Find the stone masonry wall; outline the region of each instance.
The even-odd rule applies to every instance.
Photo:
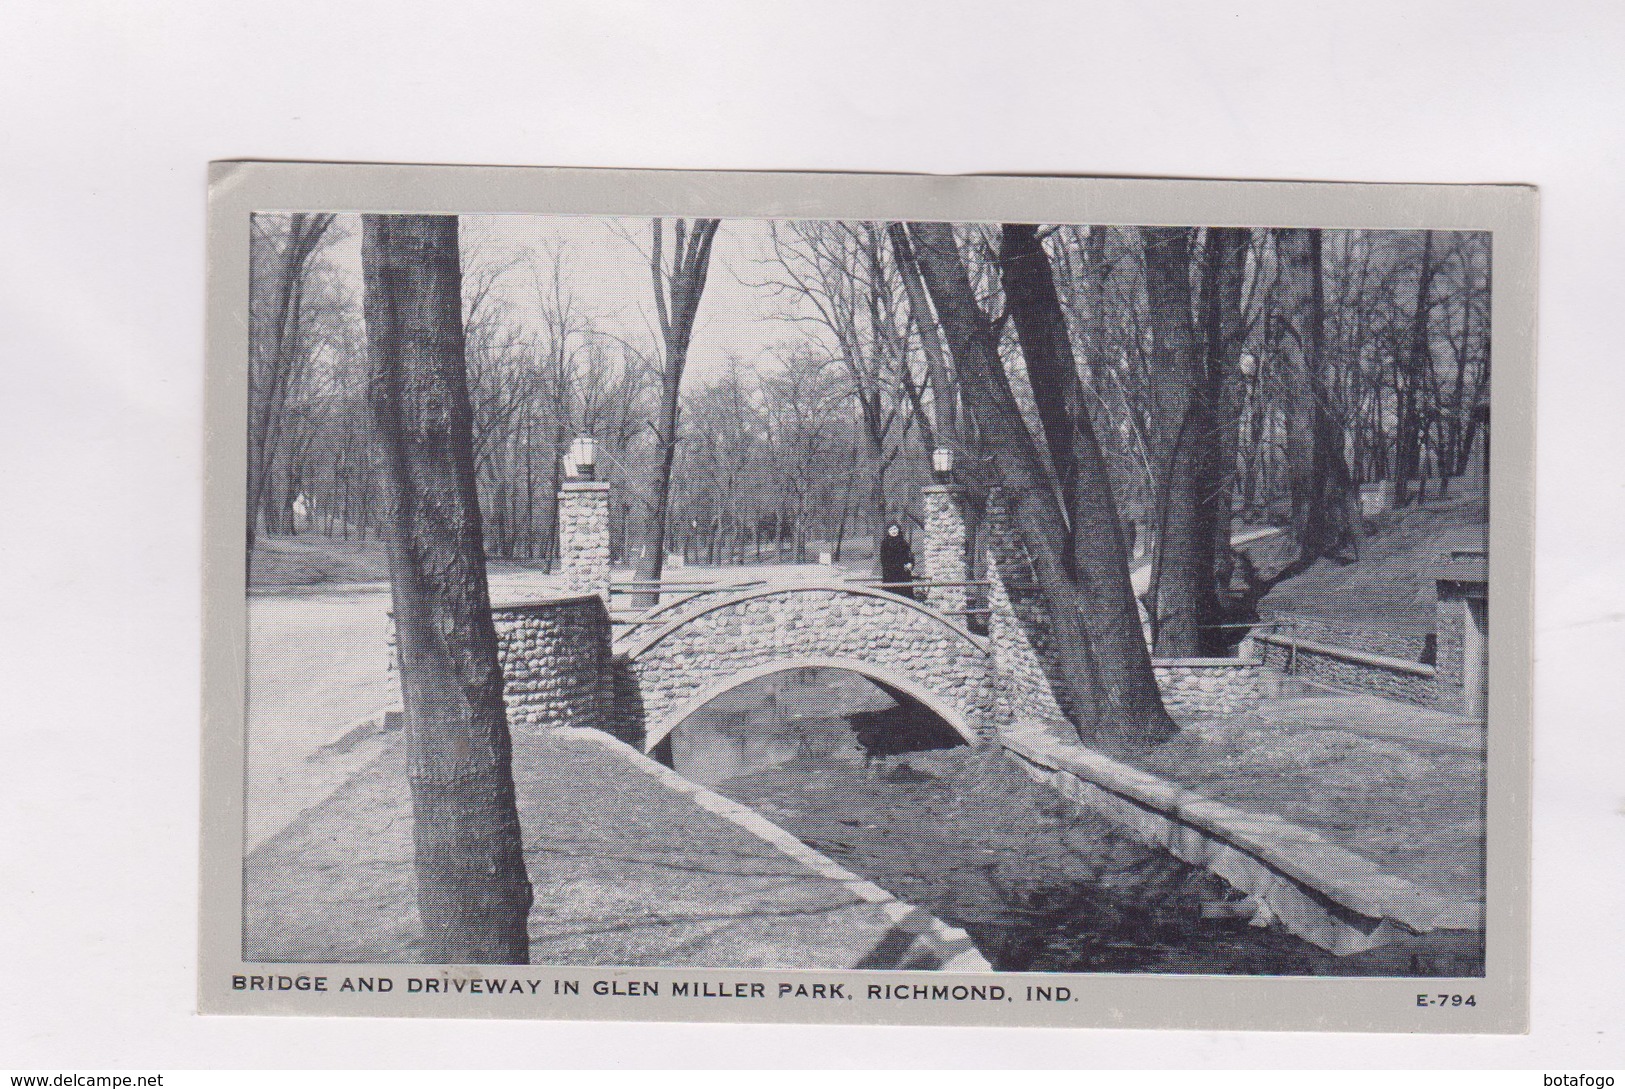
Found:
[[[1255,633],[1252,638],[1267,665],[1275,670],[1334,687],[1369,692],[1384,697],[1425,706],[1433,702],[1435,680],[1433,668],[1395,659],[1391,664],[1368,660],[1382,657],[1347,648],[1340,648],[1321,644],[1292,646],[1284,634]]]
[[[1258,659],[1246,658],[1222,659],[1153,659],[1153,667],[1166,708],[1175,715],[1214,715],[1227,714],[1246,709],[1271,694],[1276,684],[1275,675]]]
[[[968,527],[964,489],[949,485],[933,485],[922,489],[925,524],[923,566],[920,577],[935,582],[964,583],[969,579],[970,567]],[[962,621],[968,598],[966,585],[926,587],[926,599],[935,607]]]
[[[1305,640],[1403,660],[1420,661],[1425,643],[1425,634],[1392,632],[1337,623],[1313,617],[1283,614],[1269,616],[1264,619],[1283,622],[1280,632]]]
[[[635,636],[615,648],[627,678],[619,685],[622,703],[636,693],[647,743],[657,742],[671,724],[670,716],[703,690],[750,670],[799,659],[838,659],[891,671],[954,709],[978,733],[992,733],[996,708],[989,684],[989,654],[981,642],[945,624],[934,615],[886,592],[812,586],[779,588],[740,595],[668,630]],[[622,723],[622,732],[630,732],[637,724]]]
[[[598,594],[608,601],[610,586],[610,495],[608,482],[579,481],[563,484],[558,497],[558,514],[560,573],[569,592],[575,594]]]
[[[609,729],[613,721],[610,624],[604,601],[596,594],[583,594],[572,597],[493,609],[510,726],[516,732],[539,732],[561,726]]]
[[[1000,681],[1001,709],[1005,721],[1015,727],[1066,721],[1051,686],[1047,656],[1050,633],[1033,583],[1026,551],[1010,525],[1004,499],[996,492],[990,495],[984,529],[988,545],[989,627],[995,674]],[[1276,681],[1257,658],[1227,659],[1156,659],[1152,665],[1167,709],[1174,714],[1226,714],[1257,703],[1272,691]]]
[[[1046,666],[1048,641],[1051,637],[1032,578],[1026,552],[1010,524],[1005,498],[996,490],[989,494],[982,531],[987,551],[986,566],[988,582],[989,638],[992,650],[994,675],[997,679],[1001,721],[1010,724],[1059,724],[1067,721],[1055,697]]]

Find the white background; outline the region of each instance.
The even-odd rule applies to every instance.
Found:
[[[1618,3],[947,3],[631,3],[627,2],[103,3],[10,0],[0,17],[0,675],[0,1066],[61,1069],[220,1066],[855,1064],[1527,1066],[1569,1070],[1624,1066],[1625,762],[1620,707],[1625,538],[1621,488],[1625,219],[1625,10]],[[1090,1031],[930,1030],[200,1018],[192,1013],[195,966],[202,316],[206,161],[229,157],[649,167],[1062,173],[1459,182],[1532,182],[1542,187],[1534,1022],[1530,1037],[1470,1039]]]

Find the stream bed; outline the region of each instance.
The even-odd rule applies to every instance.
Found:
[[[1052,791],[1030,781],[996,749],[972,748],[927,711],[849,671],[802,669],[765,677],[733,690],[696,713],[672,734],[672,764],[679,773],[750,807],[845,867],[966,932],[997,970],[1010,971],[1199,973],[1203,974],[1436,976],[1481,974],[1482,944],[1474,935],[1430,935],[1351,957],[1335,957],[1278,927],[1250,925],[1241,897],[1217,876],[1126,837],[1103,818],[1076,809]]]

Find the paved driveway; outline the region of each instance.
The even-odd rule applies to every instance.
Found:
[[[391,670],[388,637],[389,590],[386,584],[372,583],[341,587],[251,594],[248,599],[247,742],[245,846],[251,850],[303,811],[329,796],[347,778],[381,753],[381,739],[355,724],[400,703],[399,687]],[[551,591],[556,584],[547,576],[519,571],[494,573],[491,578],[493,598],[513,598]]]

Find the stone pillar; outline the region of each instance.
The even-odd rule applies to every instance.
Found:
[[[999,488],[990,489],[986,503],[981,537],[985,550],[985,577],[988,583],[989,632],[994,652],[996,668],[1008,678],[1018,668],[1017,664],[1031,653],[1025,620],[1030,618],[1017,614],[1022,604],[1030,605],[1031,589],[1030,568],[1024,547],[1010,523],[1007,500]]]
[[[968,599],[966,583],[970,577],[969,537],[966,506],[966,493],[963,488],[951,484],[926,486],[923,490],[925,529],[922,579],[929,581],[956,583],[960,585],[926,587],[925,598],[928,603],[964,624]]]
[[[1001,562],[1001,556],[1007,558],[1005,537],[1008,533],[1008,513],[1004,497],[999,489],[993,488],[987,495],[979,543],[983,552],[987,596],[989,645],[992,652],[990,678],[996,697],[996,716],[1001,725],[1010,725],[1017,715],[1011,674],[1012,659],[1021,657],[1013,651],[1019,641],[1019,628],[1005,583],[1005,562]]]
[[[980,536],[986,551],[986,578],[988,582],[989,634],[992,656],[993,679],[1000,698],[999,715],[1005,722],[1021,725],[1066,722],[1049,682],[1046,661],[1047,623],[1032,580],[1030,560],[1009,515],[1007,500],[1000,489],[995,488],[989,493]]]
[[[1483,718],[1487,709],[1488,663],[1487,583],[1457,570],[1449,570],[1436,580],[1437,610],[1434,704],[1438,709]]]
[[[495,608],[492,614],[497,633],[510,727],[516,732],[537,734],[559,726],[589,727],[615,732],[611,627],[604,602],[597,595],[585,594],[525,605]]]
[[[608,606],[610,589],[610,484],[599,481],[576,481],[563,484],[558,497],[558,523],[560,570],[569,593],[597,593]]]

